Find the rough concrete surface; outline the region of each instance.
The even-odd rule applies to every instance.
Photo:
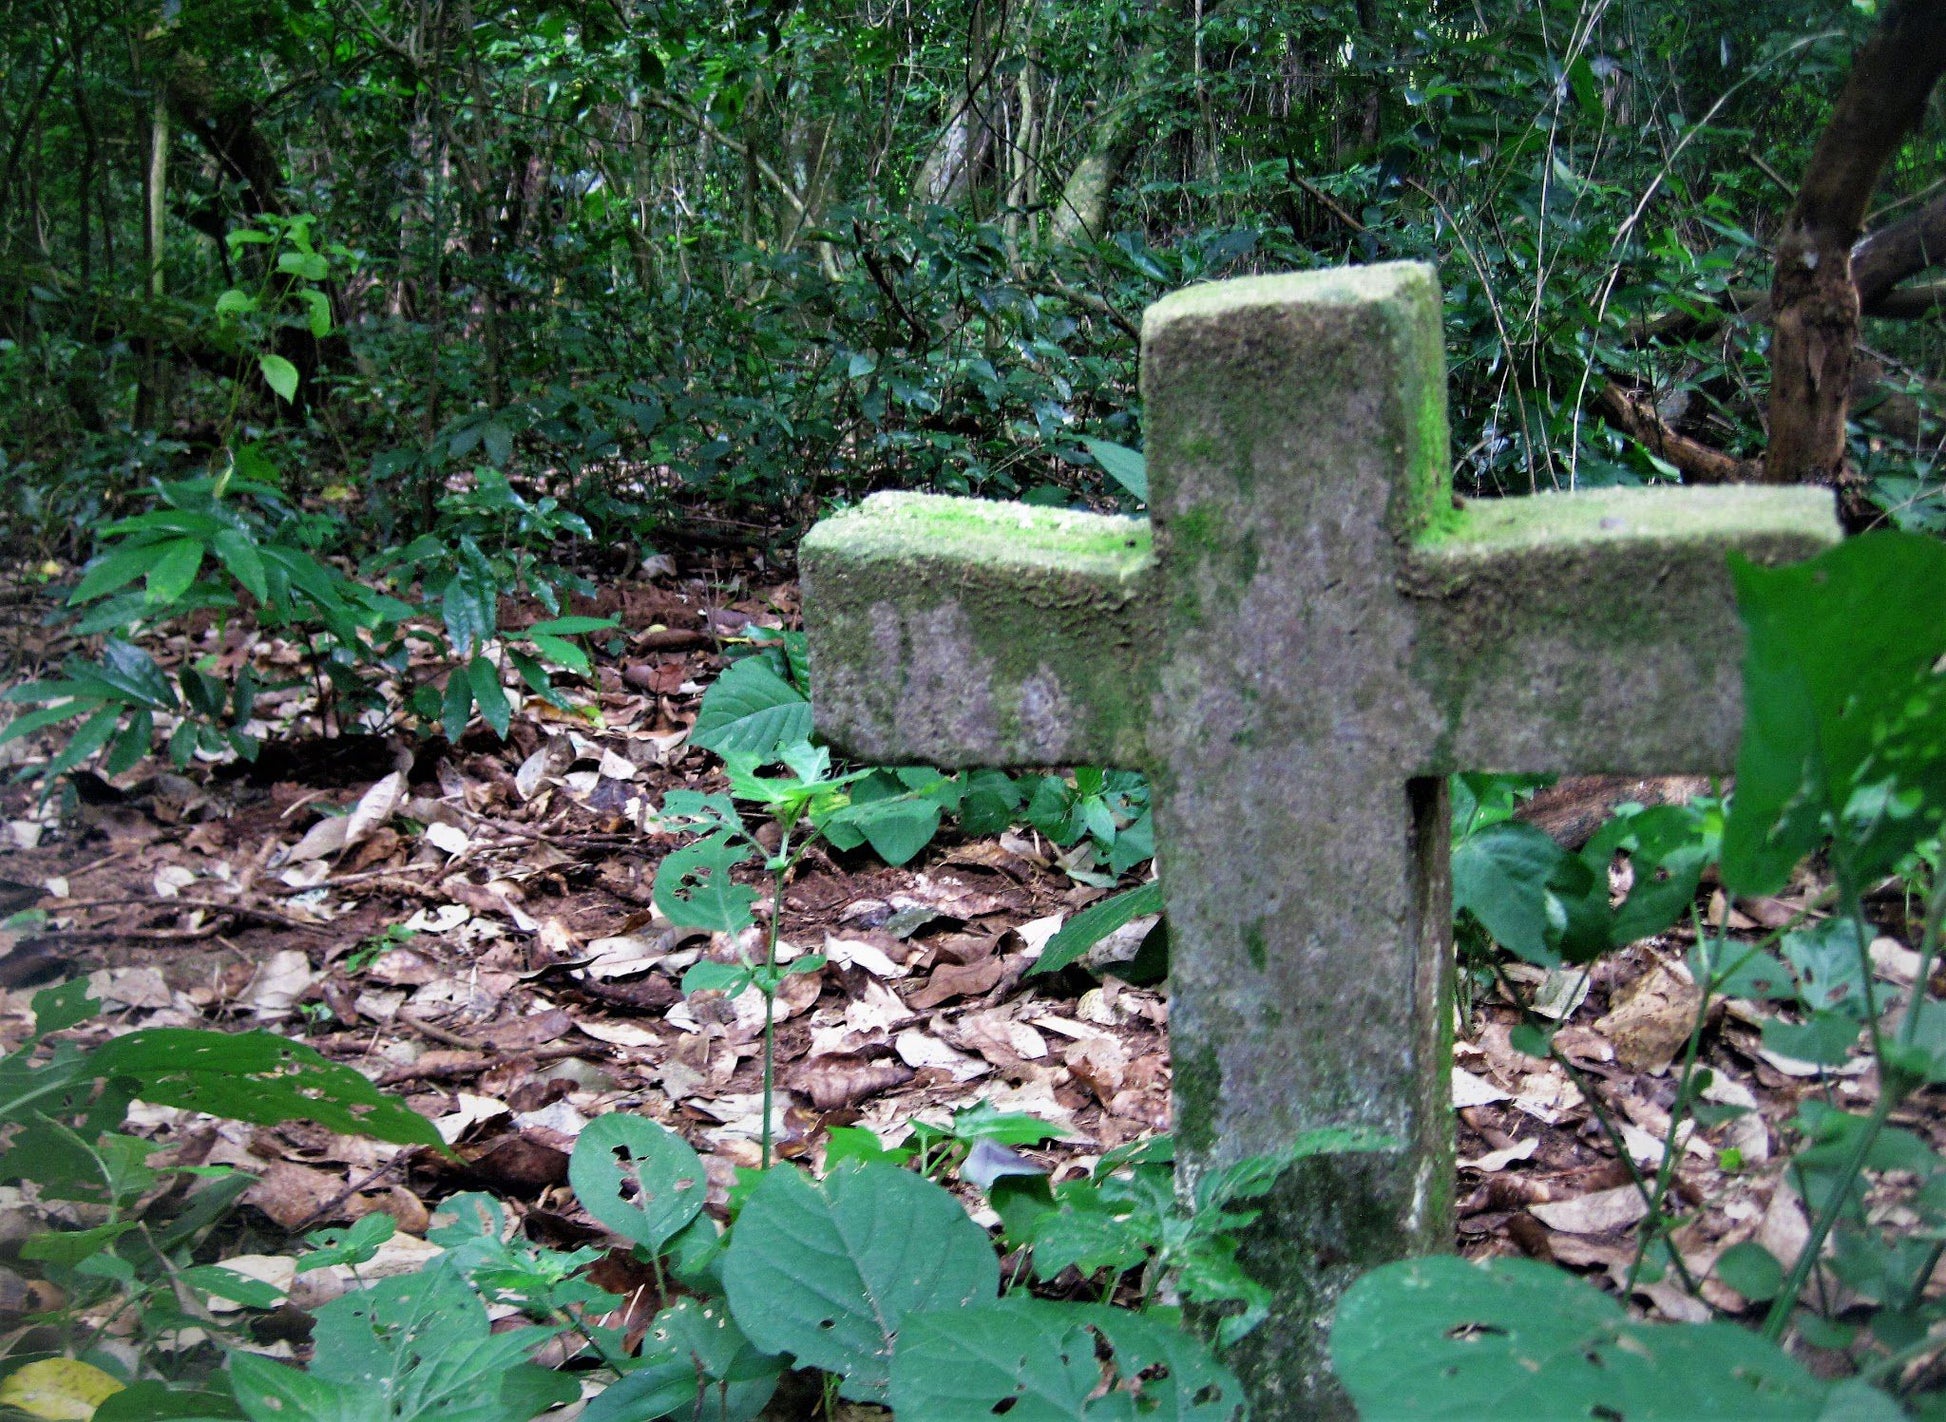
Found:
[[[1454,770],[1727,771],[1735,753],[1740,645],[1725,551],[1769,561],[1806,556],[1838,537],[1830,497],[1809,491],[1607,491],[1455,505],[1450,494],[1439,295],[1429,267],[1393,265],[1214,284],[1171,295],[1146,314],[1142,363],[1154,541],[1134,522],[951,499],[883,495],[812,530],[801,556],[818,726],[841,746],[869,758],[965,765],[1113,764],[1148,771],[1172,941],[1171,1034],[1180,1168],[1187,1178],[1326,1126],[1371,1126],[1399,1142],[1391,1153],[1318,1157],[1289,1171],[1245,1245],[1245,1261],[1276,1295],[1273,1317],[1232,1355],[1262,1420],[1344,1411],[1325,1359],[1330,1312],[1341,1290],[1369,1266],[1451,1244],[1449,819],[1442,776]]]

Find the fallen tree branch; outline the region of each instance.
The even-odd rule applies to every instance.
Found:
[[[1099,295],[1072,286],[1050,273],[1044,279],[1050,293],[1101,316],[1130,337],[1139,341],[1140,335],[1139,328],[1127,317]]]
[[[1632,392],[1613,381],[1605,382],[1597,395],[1597,402],[1604,414],[1622,431],[1681,472],[1686,482],[1711,484],[1741,482],[1754,478],[1760,466],[1754,461],[1741,460],[1670,428],[1647,396]]]

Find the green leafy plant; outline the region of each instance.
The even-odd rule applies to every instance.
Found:
[[[1257,1219],[1257,1210],[1239,1207],[1266,1194],[1292,1164],[1315,1154],[1383,1150],[1394,1143],[1381,1133],[1353,1128],[1329,1128],[1304,1133],[1285,1150],[1202,1173],[1187,1197],[1177,1191],[1171,1142],[1165,1138],[1107,1153],[1089,1176],[1052,1186],[1032,1174],[1001,1174],[988,1189],[1009,1244],[1027,1250],[1033,1277],[1052,1284],[1066,1269],[1101,1281],[1101,1301],[1110,1301],[1126,1276],[1134,1275],[1138,1310],[1168,1294],[1216,1312],[1215,1339],[1224,1348],[1252,1332],[1268,1315],[1269,1294],[1237,1263],[1238,1232]]]
[[[185,766],[196,753],[230,751],[253,759],[258,745],[247,728],[260,687],[247,663],[228,683],[209,666],[185,661],[172,681],[132,639],[156,622],[201,609],[232,616],[247,608],[261,627],[288,632],[311,652],[312,677],[323,699],[366,696],[358,671],[404,657],[397,629],[411,608],[352,579],[290,540],[293,516],[274,488],[238,472],[263,462],[248,449],[245,457],[220,476],[156,485],[156,509],[102,526],[103,551],[87,566],[67,603],[86,610],[75,629],[82,634],[107,634],[98,658],[70,657],[62,677],[9,688],[5,699],[41,708],[18,717],[0,735],[8,740],[78,718],[81,724],[42,772],[51,780],[107,747],[104,769],[113,774],[129,768],[150,750],[159,715],[177,718],[168,746],[174,763]]]
[[[231,285],[214,302],[217,341],[241,359],[253,362],[264,383],[285,403],[296,401],[301,377],[298,367],[277,349],[281,331],[302,328],[314,338],[324,338],[334,329],[329,289],[333,260],[344,265],[354,254],[341,243],[318,244],[311,234],[318,221],[312,213],[285,215],[268,212],[258,214],[255,226],[239,226],[223,235],[232,261],[246,247],[263,246],[272,254],[253,290]],[[231,420],[245,382],[232,381]]]
[[[241,1350],[229,1355],[229,1377],[239,1405],[252,1422],[299,1417],[340,1419],[344,1422],[401,1422],[435,1415],[473,1422],[524,1422],[580,1394],[572,1376],[530,1362],[529,1353],[556,1330],[535,1328],[493,1333],[484,1299],[469,1277],[487,1270],[462,1247],[451,1247],[432,1264],[413,1273],[388,1278],[323,1304],[316,1312],[312,1361],[305,1371]]]
[[[1703,1101],[1711,1074],[1697,1059],[1712,1004],[1726,995],[1766,1001],[1788,1013],[1763,1024],[1768,1049],[1823,1068],[1843,1067],[1864,1043],[1877,1091],[1864,1111],[1807,1097],[1789,1125],[1798,1142],[1786,1174],[1811,1213],[1808,1240],[1788,1262],[1747,1241],[1716,1261],[1717,1278],[1765,1308],[1761,1328],[1637,1324],[1592,1287],[1544,1266],[1502,1260],[1483,1271],[1455,1261],[1410,1261],[1371,1273],[1346,1295],[1333,1330],[1333,1358],[1353,1399],[1397,1416],[1445,1415],[1452,1407],[1605,1406],[1634,1415],[1692,1415],[1700,1406],[1781,1416],[1902,1416],[1892,1397],[1914,1363],[1937,1352],[1942,1307],[1925,1289],[1946,1244],[1946,1164],[1923,1137],[1890,1119],[1919,1089],[1946,1081],[1946,1015],[1929,991],[1946,919],[1946,895],[1932,875],[1911,999],[1900,1009],[1882,1000],[1873,972],[1864,889],[1935,854],[1946,796],[1946,548],[1911,534],[1881,533],[1855,538],[1805,564],[1769,569],[1737,560],[1733,571],[1746,632],[1744,735],[1728,814],[1712,805],[1619,815],[1578,858],[1497,825],[1476,854],[1455,857],[1455,891],[1509,949],[1546,966],[1589,958],[1662,925],[1688,908],[1702,867],[1715,861],[1730,893],[1773,894],[1812,852],[1828,866],[1827,918],[1789,923],[1751,945],[1697,928],[1690,969],[1702,992],[1681,1066],[1661,1163],[1651,1177],[1629,1169],[1647,1208],[1627,1284],[1668,1275],[1694,1295],[1701,1283],[1669,1236],[1681,1217],[1669,1207],[1675,1159],[1686,1122],[1712,1125],[1737,1109]],[[1847,1353],[1857,1373],[1836,1384],[1809,1376],[1777,1346],[1792,1329],[1808,1341]],[[1869,1304],[1862,1323],[1828,1316],[1808,1286],[1820,1265]],[[1584,881],[1618,852],[1631,855],[1636,884],[1615,910]],[[1517,1030],[1516,1047],[1566,1063],[1538,1021]],[[1901,1230],[1887,1222],[1893,1202],[1918,1225]]]
[[[20,1245],[20,1260],[59,1288],[66,1303],[49,1318],[54,1333],[9,1353],[0,1367],[7,1374],[50,1356],[90,1361],[106,1328],[129,1319],[134,1337],[149,1347],[193,1327],[222,1337],[230,1327],[209,1310],[212,1296],[255,1310],[276,1306],[280,1291],[206,1259],[207,1239],[255,1178],[223,1166],[172,1171],[148,1163],[157,1144],[122,1129],[134,1100],[268,1125],[298,1120],[390,1141],[444,1148],[431,1124],[376,1089],[361,1075],[296,1042],[266,1032],[228,1033],[180,1028],[142,1028],[86,1050],[59,1036],[100,1010],[79,981],[34,995],[35,1028],[27,1043],[0,1060],[0,1182],[29,1184],[42,1203],[62,1202],[79,1217],[75,1226],[32,1233]],[[105,1418],[183,1414],[144,1411],[154,1386],[139,1383],[100,1414]],[[169,1188],[172,1173],[186,1178],[184,1188]]]
[[[834,1136],[831,1163],[821,1180],[783,1164],[759,1174],[724,1235],[700,1209],[701,1163],[683,1142],[652,1122],[613,1118],[605,1134],[578,1139],[571,1170],[583,1204],[693,1293],[664,1307],[648,1330],[640,1356],[616,1363],[617,1380],[589,1404],[592,1422],[700,1415],[749,1420],[762,1411],[786,1365],[825,1372],[840,1397],[889,1403],[899,1414],[956,1420],[1015,1410],[1028,1417],[1172,1416],[1229,1420],[1241,1416],[1241,1391],[1234,1379],[1182,1325],[1178,1310],[1144,1299],[1145,1312],[1003,1294],[994,1245],[947,1189],[896,1162],[937,1146],[940,1132],[926,1145],[876,1152]],[[1045,1124],[973,1109],[954,1124],[960,1141],[1044,1138]],[[624,1155],[641,1164],[638,1176],[616,1175],[613,1163]]]

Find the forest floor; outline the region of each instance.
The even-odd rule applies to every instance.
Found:
[[[168,1142],[160,1163],[238,1166],[257,1174],[233,1242],[238,1252],[288,1253],[295,1234],[381,1210],[417,1240],[441,1198],[467,1188],[505,1199],[537,1241],[566,1248],[605,1238],[567,1190],[567,1152],[582,1125],[607,1110],[642,1112],[683,1134],[708,1162],[713,1205],[760,1152],[761,1000],[680,992],[681,971],[702,956],[733,959],[735,942],[669,927],[650,907],[654,869],[679,840],[653,831],[653,813],[670,788],[723,789],[719,762],[684,739],[726,641],[796,624],[796,584],[754,555],[612,586],[572,610],[618,616],[629,644],[571,696],[600,712],[593,721],[529,699],[504,742],[477,725],[456,746],[368,736],[269,743],[256,766],[139,767],[114,785],[84,778],[78,811],[66,819],[21,783],[0,790],[0,914],[38,907],[46,922],[0,941],[0,1051],[25,1039],[33,985],[86,972],[107,1012],[76,1032],[86,1038],[148,1025],[271,1027],[357,1067],[437,1123],[461,1161],[296,1126],[254,1127],[137,1106],[136,1127]],[[889,1139],[976,1102],[1041,1117],[1061,1138],[1025,1153],[1057,1173],[1086,1169],[1104,1150],[1169,1128],[1167,994],[1109,979],[1025,973],[1061,920],[1105,892],[1067,877],[1056,849],[1024,829],[990,840],[945,833],[902,869],[858,854],[812,853],[785,892],[781,935],[790,952],[823,952],[822,970],[790,978],[779,1004],[777,1141],[783,1157],[820,1163],[827,1126],[864,1124]],[[1514,967],[1510,976],[1564,1022],[1557,1039],[1581,1079],[1508,1045],[1519,1015],[1497,986],[1463,1004],[1453,1084],[1459,1114],[1458,1241],[1467,1255],[1523,1253],[1626,1281],[1644,1208],[1616,1142],[1653,1178],[1698,1000],[1679,930],[1567,975]],[[1708,1101],[1752,1109],[1687,1137],[1671,1185],[1689,1219],[1675,1239],[1697,1277],[1729,1245],[1753,1237],[1788,1262],[1808,1233],[1803,1206],[1783,1177],[1779,1131],[1808,1094],[1858,1108],[1875,1089],[1868,1073],[1821,1075],[1762,1049],[1759,1012],[1740,1002],[1713,1008],[1700,1060],[1715,1072]],[[1700,1301],[1652,1269],[1635,1282],[1638,1304],[1674,1319],[1747,1311],[1744,1299],[1711,1278]],[[153,649],[165,665],[188,652],[288,667],[294,649],[194,626]],[[1753,935],[1788,920],[1815,885],[1788,897],[1732,906],[1706,888],[1705,913]],[[1896,897],[1873,957],[1887,983],[1909,990],[1916,965]],[[19,679],[64,652],[56,636],[16,611],[12,676]],[[346,847],[317,855],[306,836],[327,809],[361,806]],[[258,713],[315,730],[316,698],[298,687]],[[1946,1148],[1936,1099],[1900,1119]],[[1604,1131],[1582,1090],[1596,1094],[1616,1129]],[[503,626],[545,615],[507,604]]]

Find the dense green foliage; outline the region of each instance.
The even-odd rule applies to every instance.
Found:
[[[1946,808],[1946,548],[1916,535],[1875,532],[1794,567],[1735,566],[1740,609],[1748,634],[1744,675],[1746,710],[1735,791],[1726,817],[1716,807],[1649,810],[1612,819],[1580,857],[1512,820],[1486,826],[1455,848],[1455,893],[1507,948],[1538,964],[1586,963],[1689,910],[1701,868],[1711,864],[1732,893],[1773,893],[1812,851],[1830,867],[1829,917],[1799,914],[1754,945],[1697,925],[1689,966],[1700,992],[1658,1168],[1629,1171],[1645,1207],[1628,1282],[1668,1279],[1696,1298],[1706,1276],[1765,1306],[1762,1329],[1633,1323],[1616,1301],[1557,1269],[1505,1259],[1482,1271],[1449,1259],[1391,1264],[1363,1278],[1340,1305],[1331,1347],[1339,1378],[1370,1416],[1429,1417],[1507,1410],[1517,1414],[1686,1416],[1715,1411],[1781,1417],[1906,1415],[1882,1392],[1935,1387],[1914,1361],[1932,1355],[1942,1305],[1929,1291],[1946,1221],[1946,1163],[1922,1133],[1892,1119],[1919,1094],[1946,1081],[1946,1033],[1929,985],[1946,923],[1946,878],[1936,872]],[[1873,1099],[1855,1109],[1807,1095],[1790,1124],[1799,1145],[1784,1174],[1810,1210],[1808,1238],[1785,1259],[1754,1238],[1728,1247],[1701,1269],[1671,1242],[1689,1210],[1671,1191],[1684,1119],[1710,1126],[1749,1109],[1706,1100],[1713,1073],[1697,1059],[1713,1003],[1729,998],[1767,1002],[1788,1011],[1763,1022],[1763,1045],[1785,1058],[1843,1070],[1863,1038],[1876,1069]],[[1913,992],[1900,1007],[1875,980],[1864,891],[1891,873],[1928,896]],[[1790,1328],[1807,1344],[1848,1353],[1857,1377],[1822,1382],[1776,1346]],[[1553,1023],[1535,1013],[1513,1035],[1515,1049],[1574,1068],[1552,1040]],[[1589,858],[1605,866],[1618,851],[1630,855],[1636,888],[1611,910],[1606,876],[1591,886]],[[1820,1266],[1856,1300],[1841,1312],[1812,1281]],[[1595,1103],[1604,1131],[1617,1126]]]
[[[1421,7],[1077,4],[878,12],[821,5],[383,3],[345,8],[287,0],[123,6],[15,1],[0,86],[0,437],[12,527],[43,552],[78,562],[103,519],[141,511],[156,477],[236,474],[279,486],[276,539],[324,555],[428,547],[383,565],[402,590],[461,554],[472,471],[504,469],[524,500],[504,577],[553,586],[538,563],[588,534],[574,561],[611,559],[702,498],[727,517],[800,520],[826,499],[896,482],[997,493],[1115,492],[1077,437],[1139,443],[1132,331],[1144,303],[1187,280],[1393,256],[1436,261],[1447,287],[1461,484],[1506,491],[1658,477],[1668,468],[1600,420],[1594,399],[1611,375],[1650,394],[1671,420],[1733,454],[1759,448],[1763,328],[1716,321],[1729,293],[1767,286],[1765,243],[1871,7],[1783,0],[1746,5],[1507,3]],[[1930,459],[1862,430],[1858,452],[1916,518],[1939,515]],[[1941,354],[1936,331],[1873,330],[1895,383],[1922,391]],[[1935,173],[1938,125],[1908,146],[1884,202],[1895,214]]]
[[[1435,263],[1445,286],[1457,487],[1486,495],[1677,478],[1609,397],[1736,460],[1762,451],[1766,327],[1738,315],[1769,282],[1769,244],[1873,6],[1868,0],[1491,0],[1386,8],[1367,0],[941,7],[470,0],[0,0],[0,540],[48,590],[79,650],[5,693],[21,706],[0,741],[70,727],[43,775],[255,753],[256,671],[166,654],[156,633],[192,620],[258,628],[288,642],[318,699],[314,729],[508,730],[512,679],[549,701],[613,624],[564,605],[651,550],[727,540],[779,549],[826,506],[890,485],[1134,508],[1145,499],[1136,331],[1147,302],[1207,277],[1406,257]],[[1706,993],[1782,1004],[1763,1040],[1791,1058],[1835,1067],[1869,1040],[1880,1092],[1867,1111],[1809,1103],[1792,1124],[1816,1241],[1797,1262],[1726,1252],[1716,1278],[1771,1308],[1765,1332],[1644,1326],[1560,1273],[1419,1263],[1379,1272],[1350,1296],[1335,1346],[1346,1386],[1400,1408],[1424,1380],[1430,1408],[1548,1403],[1874,1410],[1931,1347],[1946,1171],[1890,1112],[1946,1075],[1936,1003],[1892,1019],[1874,1003],[1862,890],[1890,873],[1932,888],[1926,966],[1940,943],[1940,552],[1904,538],[1846,545],[1813,572],[1738,572],[1753,648],[1740,798],[1622,814],[1576,854],[1512,819],[1509,782],[1460,777],[1453,880],[1476,971],[1586,964],[1685,915],[1705,874],[1756,894],[1824,851],[1837,912],[1753,950],[1701,937],[1692,966]],[[1177,1299],[1214,1311],[1219,1346],[1262,1318],[1263,1289],[1235,1264],[1235,1231],[1287,1161],[1248,1161],[1178,1200],[1160,1147],[1051,1188],[1004,1150],[1044,1138],[1039,1122],[975,1112],[892,1147],[837,1129],[822,1180],[785,1165],[739,1185],[728,1235],[700,1212],[701,1164],[660,1126],[610,1115],[583,1136],[572,1180],[589,1213],[682,1287],[633,1357],[590,1320],[613,1301],[584,1277],[592,1257],[506,1241],[494,1201],[461,1196],[437,1263],[322,1306],[309,1373],[236,1352],[221,1394],[186,1398],[149,1379],[99,1413],[398,1416],[465,1401],[478,1417],[525,1417],[579,1390],[488,1324],[490,1304],[586,1342],[580,1363],[609,1385],[584,1416],[756,1415],[790,1362],[825,1370],[831,1391],[929,1416],[1231,1415],[1236,1382],[1172,1312]],[[208,1317],[212,1296],[265,1310],[275,1293],[208,1262],[210,1231],[241,1191],[227,1176],[158,1210],[148,1144],[123,1130],[133,1099],[433,1143],[427,1126],[350,1073],[281,1038],[137,1032],[88,1053],[49,1041],[90,1009],[72,988],[40,998],[37,1040],[0,1063],[1,1177],[89,1205],[106,1226],[38,1235],[22,1252],[83,1305],[124,1298],[145,1341]],[[1025,822],[1061,848],[1073,879],[1111,887],[1154,853],[1140,778],[836,767],[812,742],[802,648],[789,636],[732,664],[705,699],[692,739],[727,763],[730,794],[669,794],[664,826],[697,835],[664,862],[654,900],[673,921],[730,933],[753,926],[753,868],[775,889],[813,841],[908,861],[949,821],[974,834]],[[1938,323],[1871,321],[1851,447],[1872,497],[1905,528],[1946,532],[1933,406],[1946,350]],[[1882,184],[1874,216],[1895,219],[1934,199],[1946,129],[1936,105]],[[1152,883],[1078,913],[1043,952],[1045,972],[1160,905]],[[700,970],[688,990],[774,995],[813,960],[778,961],[775,911],[764,955]],[[1672,1129],[1629,1278],[1675,1274]],[[983,1189],[1021,1266],[1002,1295],[991,1246],[938,1181]],[[1770,1348],[1787,1330],[1850,1354],[1863,1378],[1829,1387]],[[897,1252],[811,1258],[821,1237],[893,1238],[891,1218],[935,1268],[915,1284]],[[1828,1237],[1831,1273],[1871,1304],[1835,1321],[1808,1305],[1811,1262]],[[378,1218],[319,1239],[307,1266],[365,1264],[383,1241]],[[1142,1305],[1132,1311],[1040,1297],[1065,1270]],[[1901,1237],[1867,1207],[1867,1189],[1893,1190],[1922,1233]],[[1693,1041],[1672,1115],[1706,1119]],[[502,627],[502,594],[538,600],[546,621]],[[1634,887],[1611,904],[1608,871],[1622,858]],[[1554,1053],[1538,1018],[1515,1044]]]

